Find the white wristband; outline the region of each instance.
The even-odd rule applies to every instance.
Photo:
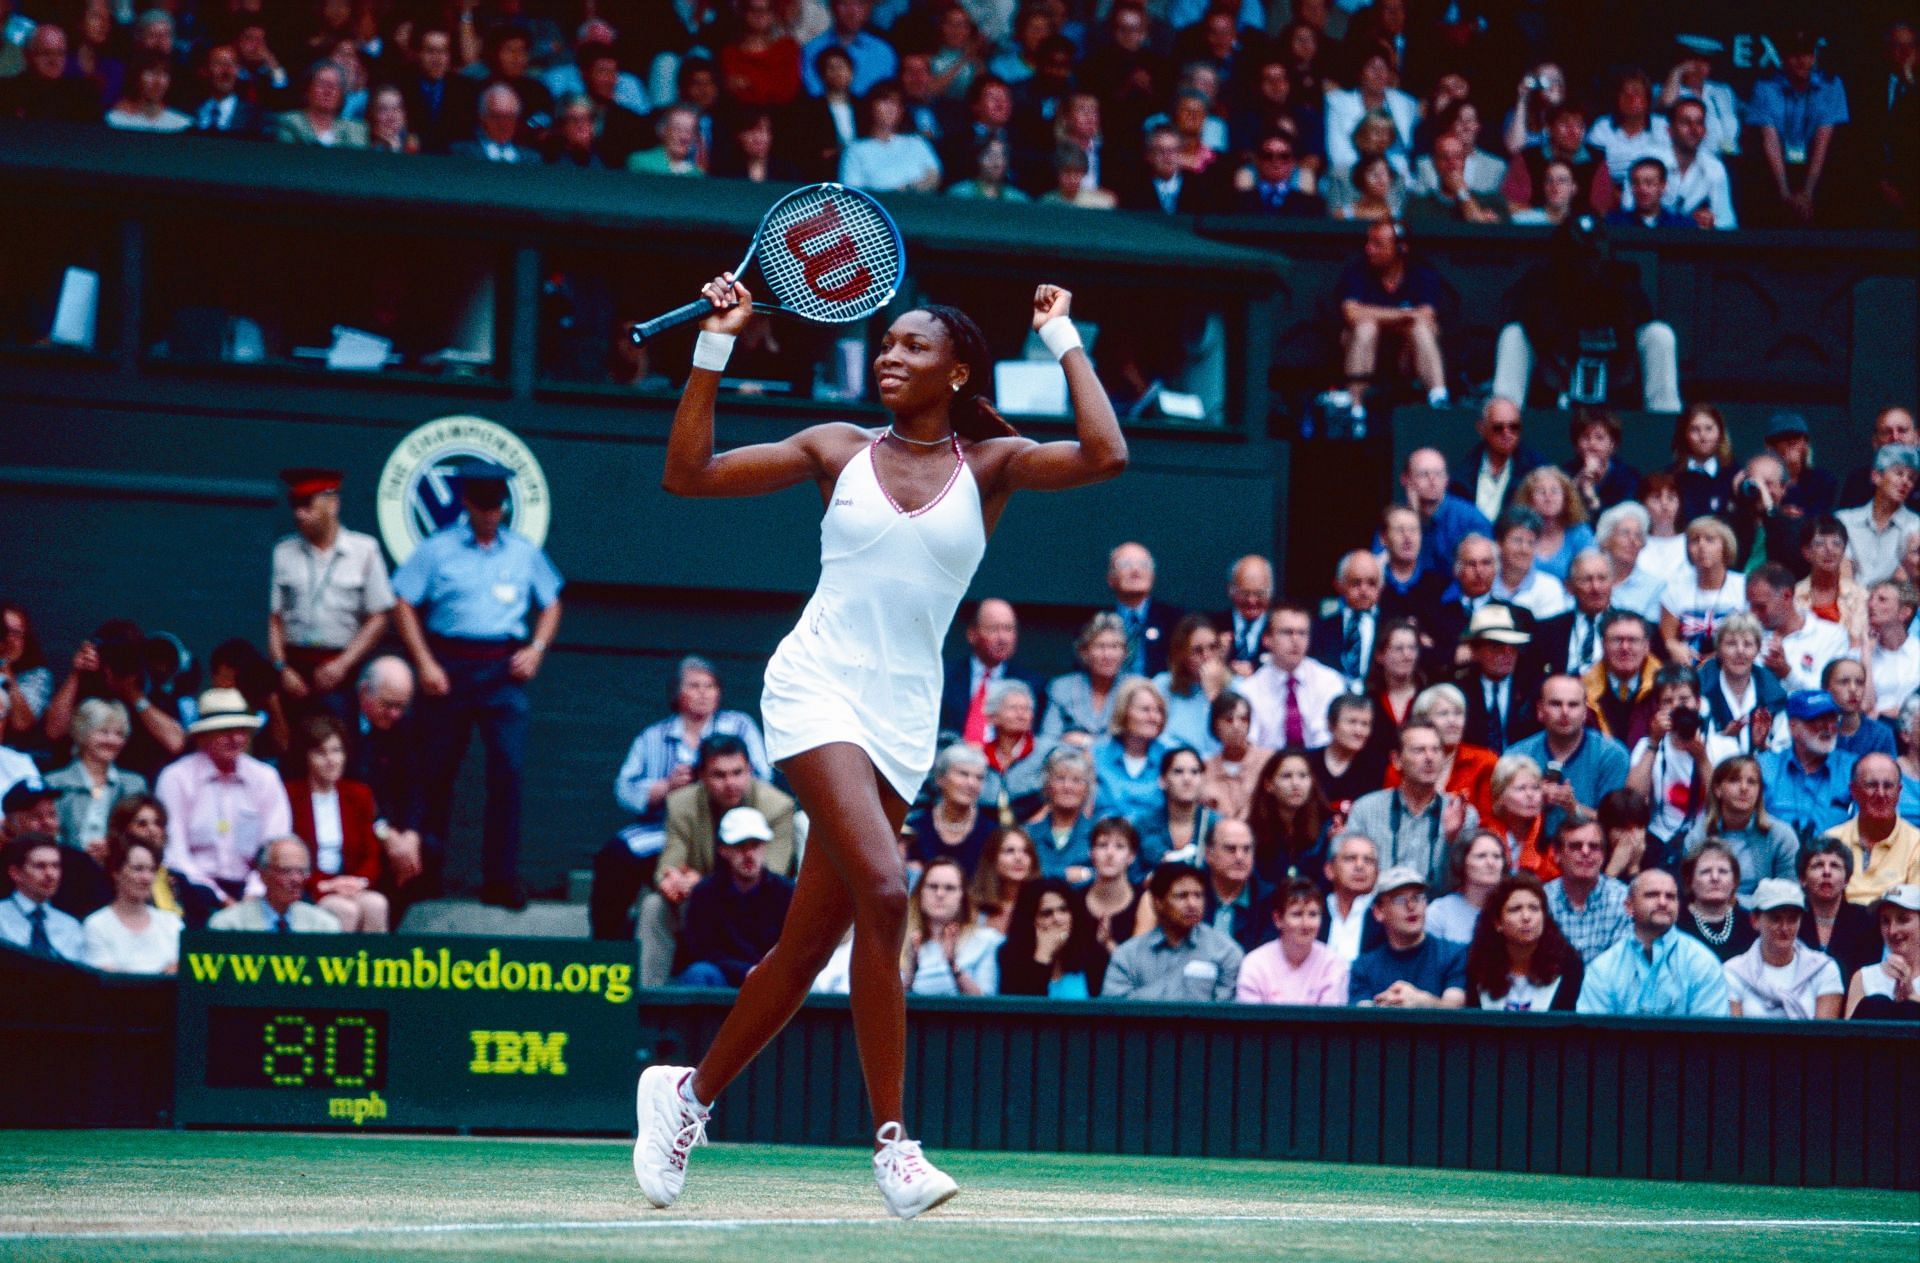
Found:
[[[1083,346],[1082,340],[1071,320],[1065,316],[1056,316],[1045,322],[1038,330],[1038,335],[1049,351],[1054,354],[1057,360],[1062,360],[1069,350]]]
[[[692,358],[692,367],[718,372],[725,371],[736,339],[734,335],[702,330],[698,335]]]

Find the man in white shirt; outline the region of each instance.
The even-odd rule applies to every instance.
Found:
[[[1673,106],[1670,117],[1670,134],[1673,156],[1663,202],[1669,210],[1692,217],[1702,228],[1728,230],[1738,227],[1732,201],[1728,172],[1719,158],[1701,148],[1706,134],[1706,113],[1704,104],[1696,98],[1683,98]]]
[[[1350,834],[1340,839],[1324,868],[1333,890],[1326,896],[1326,916],[1322,923],[1321,936],[1333,953],[1350,964],[1362,951],[1375,946],[1383,933],[1370,913],[1379,866],[1377,845],[1369,838],[1360,834]],[[1372,936],[1367,933],[1370,926],[1376,927]]]
[[[1338,672],[1307,657],[1311,621],[1307,611],[1297,604],[1282,604],[1270,610],[1264,644],[1270,660],[1245,681],[1239,690],[1247,697],[1254,714],[1250,736],[1252,744],[1269,749],[1310,748],[1326,745],[1330,738],[1326,712],[1334,697],[1348,690],[1348,681]]]
[[[1822,688],[1821,679],[1829,663],[1841,658],[1857,657],[1841,625],[1806,615],[1794,602],[1795,577],[1783,566],[1770,563],[1747,577],[1746,594],[1750,610],[1768,633],[1759,662],[1778,677],[1787,691]]]

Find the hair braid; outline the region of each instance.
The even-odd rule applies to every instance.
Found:
[[[1018,431],[999,414],[989,398],[988,385],[992,380],[994,359],[984,334],[974,320],[958,308],[941,304],[930,304],[920,308],[943,326],[952,342],[956,358],[968,368],[968,377],[957,392],[952,416],[954,429],[963,436],[974,440],[1017,435]]]

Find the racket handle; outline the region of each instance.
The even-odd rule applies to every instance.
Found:
[[[715,309],[711,302],[704,297],[690,302],[653,319],[633,326],[630,336],[634,346],[642,346],[660,334],[700,319],[713,313]]]

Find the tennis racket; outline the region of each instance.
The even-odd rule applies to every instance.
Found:
[[[734,274],[740,278],[757,257],[765,291],[775,301],[754,303],[757,312],[788,314],[819,323],[849,323],[871,315],[891,301],[905,269],[904,243],[896,226],[882,206],[868,194],[836,183],[821,183],[801,188],[783,197],[767,211]],[[703,297],[631,328],[633,345],[644,345],[659,334],[710,315],[715,307]]]

